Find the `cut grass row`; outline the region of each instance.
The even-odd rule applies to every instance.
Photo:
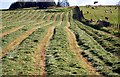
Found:
[[[17,21],[26,20],[27,18],[27,20],[34,16],[35,15],[37,15],[38,11],[33,11],[29,10],[27,13],[27,11],[23,12],[20,16],[20,14],[16,14],[12,15],[11,19],[8,20],[12,21]]]
[[[103,32],[95,30],[96,29],[91,28],[88,26],[86,26],[77,22],[79,26],[78,27],[85,31],[85,32],[94,38],[107,52],[110,52],[119,57],[120,53],[119,54],[120,48],[120,42],[119,38],[115,37],[112,36]]]
[[[6,46],[5,49],[1,50],[4,52],[2,52],[2,56],[4,56],[6,54],[8,54],[6,53],[12,49],[14,49],[14,47],[15,47],[21,43],[23,39],[24,40],[25,39],[30,35],[37,29],[43,27],[38,25],[37,25],[31,29],[28,30],[24,32],[24,34],[16,38],[16,40],[15,40]],[[49,22],[49,23],[42,25],[44,26],[52,24],[54,22]]]
[[[0,11],[2,15],[3,16],[0,16],[1,17],[5,18],[6,17],[10,15],[10,11]]]
[[[29,21],[29,20],[27,20],[23,22],[19,22],[19,24],[18,23],[16,23],[13,25],[13,24],[9,24],[10,26],[7,25],[7,26],[2,29],[2,32],[4,33],[5,31],[11,30],[13,28],[14,29],[14,27],[22,25],[23,26],[24,25],[24,26],[28,26],[30,24],[32,25],[32,24],[39,23],[39,20],[36,21]],[[45,17],[48,17],[48,15],[45,16]],[[42,20],[42,18],[40,20]],[[22,24],[24,24],[22,25]],[[50,17],[50,16],[49,16]],[[43,22],[43,21],[42,22]],[[25,22],[26,22],[26,23]],[[28,22],[28,23],[27,23]],[[4,23],[3,23],[4,24]]]
[[[80,54],[83,50],[80,48],[79,47],[77,43],[76,38],[73,32],[69,29],[70,25],[70,24],[69,20],[70,22],[69,18],[70,19],[69,15],[70,17],[70,13],[69,11],[66,15],[66,23],[67,21],[65,29],[67,33],[67,37],[69,42],[70,49],[77,55],[75,55],[77,60],[78,59],[81,63],[83,68],[85,68],[89,74],[90,75],[100,75],[96,70],[96,69],[92,67],[91,63],[89,62]]]
[[[24,32],[24,34],[17,39],[16,37],[16,41],[15,39],[12,43],[9,44],[8,42],[8,46],[7,44],[6,48],[4,48],[2,53],[4,54],[1,56],[5,56],[3,55],[8,54],[6,53],[15,47],[15,46],[19,45],[20,42],[26,38],[37,29],[43,27],[39,25],[41,24],[37,24],[36,26],[35,24],[33,28],[28,30]],[[45,22],[48,22],[43,24],[42,22],[41,25],[46,26],[51,24],[55,24],[52,22],[56,22],[54,21],[49,21],[51,22],[47,21]],[[56,17],[57,16],[54,16],[54,20]],[[4,40],[3,44],[5,42],[6,43]],[[7,41],[9,41],[8,39]],[[13,34],[13,36],[14,36],[14,35]],[[8,38],[9,38],[9,37],[8,36]],[[11,46],[13,47],[10,47]]]
[[[4,67],[3,65],[4,70],[3,68],[4,73],[3,73],[4,75],[9,74],[22,74],[26,75],[30,74],[28,75],[33,74],[37,74],[39,75],[41,71],[41,68],[35,67],[35,58],[33,58],[35,56],[33,56],[37,48],[37,46],[41,41],[39,40],[43,39],[43,35],[44,37],[46,33],[48,27],[53,26],[56,22],[56,24],[59,23],[54,21],[54,23],[52,23],[52,24],[42,28],[43,29],[38,29],[28,37],[22,42],[13,50],[10,51],[12,52],[10,52],[4,57],[3,57],[2,61],[3,59],[3,64],[5,63]],[[55,18],[57,16],[54,16],[54,20]],[[9,67],[9,64],[13,64],[11,65]],[[17,67],[14,66],[19,66]],[[33,57],[31,57],[32,55]],[[6,63],[7,61],[7,65]],[[24,63],[24,67],[23,65]],[[30,63],[32,64],[29,64]]]
[[[19,14],[23,12],[24,11],[17,12],[19,11],[1,11],[2,15],[2,18],[5,19],[10,16],[12,16],[12,14]],[[7,13],[6,14],[6,12],[7,12]]]
[[[33,16],[31,15],[35,15],[33,14],[37,12],[35,11],[33,11],[29,10],[29,12],[25,12],[25,15],[24,13],[21,15],[16,16],[18,15],[12,16],[16,18],[12,18],[11,20],[17,21],[26,20],[27,18],[27,20],[31,17]],[[24,20],[24,18],[25,18],[25,19]]]
[[[66,14],[66,12],[60,13],[49,13],[41,12],[39,16],[39,12],[41,11],[37,12],[34,11],[25,17],[23,16],[25,15],[21,16],[15,21],[18,22],[17,20],[26,22],[33,21],[34,23],[30,22],[31,23],[26,23],[26,26],[22,28],[3,37],[2,41],[3,43],[3,49],[8,49],[4,47],[11,47],[11,49],[7,50],[6,54],[2,57],[3,67],[3,73],[4,75],[11,74],[11,75],[15,74],[20,75],[18,74],[29,75],[34,75],[32,74],[40,75],[41,72],[45,71],[44,65],[41,64],[45,62],[44,61],[39,61],[42,58],[36,57],[38,58],[34,57],[37,49],[39,49],[39,44],[42,45],[42,41],[41,40],[45,41],[44,38],[45,37],[47,32],[49,32],[48,28],[52,26],[56,26],[54,30],[53,35],[46,49],[46,56],[41,54],[37,54],[37,55],[42,56],[46,58],[46,71],[48,75],[90,75],[88,70],[90,69],[88,68],[84,68],[84,63],[83,63],[76,58],[76,55],[83,55],[83,57],[87,59],[86,60],[92,64],[92,65],[100,74],[105,75],[118,75],[120,66],[119,68],[120,63],[119,59],[110,53],[106,52],[105,48],[99,42],[99,41],[103,41],[108,43],[109,44],[114,45],[115,41],[118,45],[117,40],[117,39],[112,38],[110,41],[107,34],[107,36],[103,33],[101,36],[101,32],[85,26],[73,20],[72,19],[72,15],[67,15]],[[78,54],[74,53],[75,51],[71,50],[70,45],[70,41],[67,40],[71,37],[67,35],[67,31],[65,31],[66,23],[67,25],[68,21],[70,21],[70,28],[74,33],[76,36],[76,40],[78,44],[84,51],[78,52],[80,51],[76,51]],[[40,67],[36,67],[35,63],[36,63],[40,64]],[[34,24],[35,23],[36,18],[39,24]],[[27,32],[31,32],[30,34],[28,33],[27,35]],[[111,40],[115,40],[112,43]],[[43,52],[41,50],[37,52]],[[16,16],[11,19],[18,17]],[[42,23],[41,22],[41,21],[46,21]],[[68,20],[67,16],[70,18]],[[27,37],[23,38],[21,38],[25,36]],[[52,20],[53,21],[48,21],[48,20]],[[39,62],[37,62],[37,59],[38,59]],[[18,41],[16,41],[17,39],[18,37]],[[108,47],[106,43],[105,45]],[[9,21],[12,22],[12,20]],[[59,25],[57,24],[60,23]],[[101,40],[99,39],[102,38]],[[12,25],[13,23],[10,26]]]
[[[60,24],[55,27],[54,32],[52,38],[51,38],[49,43],[46,49],[46,69],[47,75],[81,75],[81,74],[83,75],[88,74],[86,70],[81,66],[81,64],[77,59],[76,61],[75,53],[73,53],[70,49],[68,40],[67,35],[65,30],[66,22],[66,18],[65,14],[63,15],[64,19],[61,24],[61,21]],[[62,20],[61,18],[60,20]]]
[[[87,74],[86,70],[82,67],[81,66],[79,62],[77,61],[76,60],[75,54],[70,51],[72,50],[69,50],[69,44],[67,40],[66,31],[65,32],[64,27],[58,26],[57,26],[54,31],[54,34],[50,41],[50,42],[46,50],[46,70],[48,75],[68,75],[72,74],[70,75],[83,74],[83,75]],[[63,25],[65,25],[65,23],[60,24]]]
[[[104,75],[113,75],[111,74],[116,75],[117,73],[116,71],[116,73],[113,71],[115,66],[119,63],[119,59],[109,53],[104,50],[105,49],[101,47],[103,46],[99,45],[98,41],[97,43],[95,39],[94,41],[94,38],[87,34],[86,32],[79,28],[77,24],[71,20],[71,27],[70,25],[71,30],[73,30],[76,36],[77,41],[79,46],[83,48],[84,49],[83,53],[80,53],[84,56],[82,57],[86,57],[88,60],[89,61],[92,63],[95,68],[97,68],[97,71],[98,69],[100,73]],[[85,53],[90,53],[88,54],[87,54]],[[90,54],[91,54],[92,55],[88,55]]]
[[[8,26],[8,24],[6,24],[8,27],[4,27],[4,23],[3,23],[3,27],[4,29],[2,29],[3,34],[6,31],[10,30],[10,29],[14,29],[14,27],[19,26],[20,25],[24,24],[20,22],[18,26],[18,23],[15,24],[14,26],[13,23],[11,23],[12,26]],[[51,16],[49,16],[49,19],[47,15],[44,15],[42,19],[41,17],[37,17],[37,18],[41,18],[40,20],[43,20],[44,18],[48,18],[48,21],[51,18]],[[28,23],[30,24],[33,24],[33,21],[27,23],[25,23],[27,27]],[[38,21],[39,22],[39,20],[36,19],[36,21]],[[28,20],[24,22],[27,22]],[[30,17],[31,19],[32,17]],[[33,19],[35,21],[35,19]],[[34,22],[37,23],[37,22]],[[42,15],[41,15],[42,16]],[[24,18],[23,18],[24,19]],[[10,25],[10,24],[9,25]]]
[[[20,25],[15,25],[7,27],[2,27],[2,34],[1,32],[0,37],[2,37],[16,31],[23,28],[24,27],[28,27],[30,25],[36,25],[41,24],[47,21],[43,21],[41,22],[35,22],[37,23],[33,22],[35,23],[31,22],[27,23],[23,25],[21,24],[22,25],[18,24]],[[16,26],[17,26],[17,27],[16,28]]]
[[[9,24],[9,22],[18,22],[18,21],[24,21],[25,20],[25,21],[28,20],[29,21],[29,20],[33,20],[32,18],[33,18],[34,15],[37,15],[37,14],[39,11],[31,11],[29,10],[29,12],[27,13],[27,12],[25,12],[25,15],[23,11],[22,15],[19,14],[17,15],[17,14],[14,14],[12,16],[11,19],[9,18],[8,24]],[[7,20],[6,20],[7,21]],[[7,23],[7,22],[6,23]]]
[[[18,74],[23,75],[39,75],[39,73],[41,69],[37,67],[35,67],[35,62],[34,53],[36,52],[37,46],[41,41],[43,37],[44,37],[47,32],[48,29],[46,29],[50,26],[45,26],[47,27],[39,28],[28,37],[24,40],[22,40],[22,41],[15,49],[10,51],[7,55],[2,58],[2,62],[3,66],[2,67],[3,75],[20,75]]]
[[[19,18],[23,16],[24,14],[24,16],[29,14],[31,11],[29,9],[28,11],[24,11],[19,13],[20,12],[14,13],[16,14],[13,13],[7,17],[2,20],[10,20],[14,18],[15,16],[15,18]]]

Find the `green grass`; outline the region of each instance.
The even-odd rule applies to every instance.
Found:
[[[17,75],[21,74],[25,75],[34,74],[38,73],[40,68],[35,67],[34,64],[34,60],[33,56],[37,48],[37,46],[40,42],[44,36],[47,32],[47,29],[49,26],[41,28],[38,29],[31,35],[26,39],[19,45],[13,50],[8,53],[2,60],[2,65],[3,63],[2,67],[3,75]],[[34,42],[34,40],[38,40],[38,42]]]
[[[76,22],[71,19],[70,23],[71,23],[70,29],[73,30],[74,34],[75,33],[77,41],[79,46],[84,50],[83,53],[80,54],[84,55],[82,56],[88,59],[88,61],[90,61],[93,65],[93,66],[97,68],[100,73],[104,75],[109,75],[114,74],[114,75],[118,74],[113,72],[114,66],[117,66],[115,65],[119,64],[119,60],[118,57],[114,56],[113,55],[113,54],[106,52],[106,51],[93,37],[86,33],[89,33],[84,31],[85,30],[88,28],[86,26],[83,30],[84,25],[74,23]],[[111,68],[112,70],[112,71],[110,70]],[[106,67],[103,67],[104,66]]]
[[[83,74],[83,75],[87,74],[86,75],[88,74],[86,70],[82,67],[80,61],[76,60],[75,53],[74,54],[72,50],[70,50],[67,36],[65,29],[66,24],[65,20],[66,22],[66,17],[64,13],[63,17],[64,16],[62,24],[59,26],[56,25],[56,28],[54,29],[54,33],[46,49],[46,70],[48,75],[79,75]]]
[[[62,12],[66,12],[72,9],[70,8],[55,8],[57,9],[52,9],[46,10],[46,12],[51,13]]]
[[[76,61],[76,58],[74,53],[69,49],[69,45],[66,36],[67,38],[66,33],[63,27],[56,27],[54,31],[55,31],[53,37],[52,37],[50,42],[46,50],[46,70],[49,76],[50,75],[77,75],[75,74],[79,75],[84,74],[82,75],[88,74],[84,68],[82,67],[81,66],[79,61]]]
[[[110,52],[119,57],[120,53],[119,54],[120,48],[119,49],[120,44],[120,39],[116,37],[111,36],[113,35],[107,34],[105,33],[94,29],[88,26],[85,26],[84,24],[77,22],[76,22],[79,26],[78,27],[83,30],[88,34],[94,38],[107,52]]]
[[[117,25],[119,24],[118,19],[118,7],[113,7],[115,6],[107,7],[109,6],[103,7],[99,6],[94,9],[91,8],[94,6],[88,7],[90,8],[83,6],[85,7],[80,7],[80,8],[83,12],[85,18],[89,20],[91,19],[95,22],[91,23],[90,22],[91,27],[95,28],[98,26],[95,25],[99,19],[100,19],[110,22],[111,26],[109,27],[102,27],[98,29],[105,32],[106,32],[119,37],[120,33],[120,31],[118,30],[120,30],[118,26]],[[108,17],[108,20],[105,19],[105,17]],[[106,10],[107,12],[108,13],[105,12]],[[88,12],[90,13],[87,13]]]
[[[105,17],[108,17],[110,19],[108,21],[112,23],[113,24],[118,24],[118,9],[119,8],[115,9],[117,7],[109,7],[105,6],[107,7],[102,7],[98,6],[97,8],[93,9],[91,8],[93,7],[86,8],[88,7],[80,7],[81,11],[82,10],[85,17],[85,18],[90,19],[92,19],[96,21],[99,19],[101,19],[105,20]],[[107,13],[105,13],[105,10],[109,10],[109,12]],[[110,12],[110,8],[112,12],[111,14]],[[87,11],[89,11],[89,14],[87,14]]]
[[[59,21],[60,19],[60,14],[61,14],[60,12],[57,16],[56,21]]]
[[[14,32],[3,37],[2,38],[2,44],[1,42],[2,48],[6,47],[7,44],[8,46],[8,44],[16,39],[22,34],[28,30],[34,27],[31,26],[27,26]]]
[[[26,9],[28,10],[23,9],[8,11],[2,11],[2,16],[3,20],[2,21],[3,27],[2,32],[5,32],[17,27],[21,26],[25,26],[23,28],[4,36],[1,41],[1,46],[3,49],[10,43],[23,34],[27,31],[35,27],[39,26],[43,27],[38,29],[30,35],[12,50],[5,55],[2,59],[2,68],[3,75],[24,75],[37,74],[40,72],[40,68],[35,67],[35,61],[34,57],[33,57],[39,44],[43,39],[47,32],[49,27],[54,26],[56,26],[55,27],[52,38],[50,40],[45,50],[46,50],[45,54],[46,60],[46,68],[45,68],[48,75],[89,75],[89,73],[86,69],[82,67],[81,62],[76,59],[76,54],[71,50],[70,49],[67,34],[65,30],[66,22],[66,15],[68,11],[69,13],[68,18],[69,18],[71,31],[73,31],[76,37],[76,40],[79,46],[82,50],[79,54],[81,54],[86,60],[92,64],[92,67],[96,69],[100,74],[105,76],[112,75],[119,75],[120,64],[119,55],[120,46],[120,41],[118,37],[114,36],[115,29],[111,30],[110,27],[104,27],[100,29],[96,29],[88,25],[86,25],[81,22],[77,21],[72,18],[72,10],[69,6],[68,8],[46,9],[48,10],[38,10]],[[98,7],[94,9],[83,7],[79,8],[82,10],[84,15],[86,19],[92,19],[96,21],[99,19],[103,19],[104,21],[104,16],[110,17],[108,21],[112,23],[112,24],[116,24],[117,22],[117,9],[114,8],[116,7]],[[60,16],[63,12],[62,22],[60,26],[56,25],[60,23]],[[112,13],[105,13],[105,10],[109,10],[112,9]],[[56,14],[58,14],[56,20],[56,22],[53,21]],[[50,21],[47,21],[50,14],[51,16]],[[42,24],[34,25],[39,22],[43,22]],[[45,26],[44,25],[51,22],[55,22]],[[87,15],[86,13],[87,11],[91,12]]]

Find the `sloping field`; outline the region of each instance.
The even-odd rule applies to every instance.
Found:
[[[118,36],[120,37],[119,34],[120,36],[120,25],[119,21],[120,23],[119,17],[120,19],[119,14],[119,6],[85,6],[87,7],[84,6],[79,8],[83,11],[83,13],[85,18],[89,20],[90,20],[94,21],[90,24],[94,24],[99,20],[103,20],[109,22],[110,22],[111,26],[107,27],[103,27],[99,30],[101,30],[108,33],[113,35]]]
[[[2,75],[40,75],[44,77],[47,75],[48,76],[53,75],[57,76],[58,75],[64,76],[65,75],[87,75],[87,76],[91,75],[96,76],[94,75],[102,76],[117,75],[115,76],[120,75],[120,71],[119,73],[120,67],[120,38],[104,31],[98,30],[93,28],[78,21],[73,19],[72,17],[73,13],[72,8],[63,8],[59,9],[49,9],[41,10],[25,9],[15,10],[5,11],[1,11],[2,13],[2,27],[0,27],[1,32],[3,33],[0,33],[1,45],[2,50],[0,52],[1,52],[0,57],[2,64]],[[57,10],[62,10],[63,11],[59,11]]]

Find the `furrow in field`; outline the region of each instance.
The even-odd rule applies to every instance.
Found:
[[[38,17],[33,16],[36,17],[32,19],[31,17],[32,21],[36,21],[37,21],[37,20],[40,16],[40,19],[42,15],[40,11],[38,15],[35,15]],[[21,21],[23,22],[24,21],[25,23],[26,20]]]
[[[6,55],[9,51],[13,49],[18,45],[25,39],[28,37],[30,36],[28,35],[30,35],[39,28],[43,27],[42,26],[38,26],[36,27],[35,27],[27,31],[19,37],[6,46],[2,51],[2,53],[0,57],[1,58]],[[50,23],[43,25],[46,26],[52,24],[54,22],[50,22]]]
[[[39,74],[43,76],[44,77],[45,77],[46,72],[45,71],[45,50],[48,43],[53,34],[54,28],[56,27],[53,26],[49,28],[47,33],[43,39],[38,46],[38,49],[36,50],[35,57],[34,57],[36,61],[35,60],[36,64],[35,62],[36,67],[41,68],[40,71],[40,73]]]
[[[73,52],[74,50],[74,54],[75,53],[77,58],[81,63],[84,69],[85,68],[87,71],[88,69],[89,74],[94,75],[99,75],[98,71],[97,73],[96,70],[92,67],[91,63],[90,63],[84,58],[83,57],[80,53],[82,50],[83,49],[80,49],[77,43],[74,33],[70,31],[72,30],[69,29],[70,23],[68,21],[68,13],[66,16],[66,21],[67,21],[65,29],[67,33],[68,39],[70,46],[70,48]]]

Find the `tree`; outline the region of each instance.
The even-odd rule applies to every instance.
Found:
[[[18,0],[20,8],[23,8],[25,5],[25,0]]]

